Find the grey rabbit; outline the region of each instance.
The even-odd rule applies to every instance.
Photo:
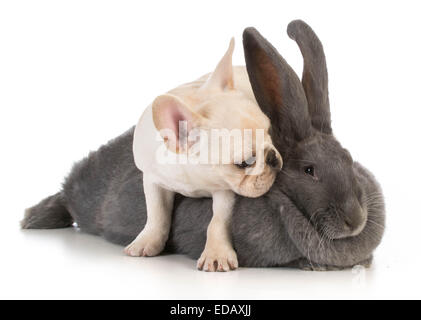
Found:
[[[296,20],[288,25],[288,35],[297,42],[304,59],[302,82],[273,46],[253,28],[248,28],[244,31],[243,38],[247,69],[256,99],[264,113],[271,119],[271,135],[276,147],[283,156],[284,166],[270,191],[261,197],[254,199],[237,196],[231,225],[232,239],[241,267],[269,267],[284,266],[301,268],[307,270],[327,270],[348,268],[358,264],[370,265],[373,252],[382,239],[385,225],[385,207],[381,188],[371,173],[352,159],[350,153],[342,147],[332,134],[328,93],[328,80],[326,63],[322,44],[311,28],[304,21]],[[37,205],[27,210],[21,226],[26,229],[71,227],[75,221],[81,230],[92,234],[99,235],[116,244],[128,245],[142,229],[146,221],[146,209],[141,177],[133,161],[132,148],[133,132],[132,128],[76,164],[64,183],[62,191],[42,201]],[[172,228],[165,252],[185,254],[197,260],[204,247],[206,238],[206,228],[212,216],[212,200],[187,198],[177,194],[174,207]]]

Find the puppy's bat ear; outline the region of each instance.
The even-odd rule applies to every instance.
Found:
[[[195,127],[197,127],[200,121],[200,116],[193,112],[182,100],[175,96],[170,94],[164,94],[156,98],[152,104],[153,119],[155,127],[159,131],[161,136],[164,140],[170,150],[177,153],[185,151],[188,147],[188,133]]]
[[[247,69],[255,97],[262,111],[268,116],[271,121],[271,134],[275,145],[281,154],[285,153],[289,146],[310,136],[312,131],[310,118],[307,106],[307,102],[304,91],[299,79],[294,71],[271,44],[254,28],[246,28],[243,34],[243,42]]]
[[[288,26],[287,31],[290,38],[296,41],[303,56],[304,62],[302,82],[307,98],[309,111],[313,127],[322,132],[328,134],[332,134],[331,123],[331,119],[328,92],[328,75],[325,56],[322,44],[317,36],[310,26],[300,20],[294,20]]]
[[[204,90],[208,89],[213,90],[218,89],[216,90],[233,89],[234,87],[233,72],[232,61],[232,57],[235,45],[235,41],[232,37],[229,44],[229,47],[227,51],[220,61],[215,69],[201,89]]]

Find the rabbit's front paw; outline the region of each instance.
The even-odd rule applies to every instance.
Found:
[[[227,247],[223,247],[219,248],[217,247],[215,248],[205,248],[199,259],[197,263],[197,268],[204,271],[211,272],[219,271],[224,272],[237,269],[238,267],[238,262],[236,252],[231,248]]]
[[[164,238],[158,235],[151,232],[144,232],[142,231],[136,239],[123,250],[127,255],[135,257],[146,256],[155,256],[159,254],[164,248],[166,242]]]

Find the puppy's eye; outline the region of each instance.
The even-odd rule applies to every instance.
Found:
[[[243,161],[243,162],[239,164],[235,164],[238,168],[243,169],[244,169],[251,166],[255,163],[256,159],[255,157],[251,157],[245,161]]]
[[[305,173],[314,177],[315,173],[314,171],[314,167],[312,166],[308,166],[304,168],[304,171]]]
[[[243,162],[239,164],[235,164],[238,168],[243,169],[249,167],[249,166],[246,161],[243,161]]]

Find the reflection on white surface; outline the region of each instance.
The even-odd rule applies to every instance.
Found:
[[[350,270],[326,272],[312,272],[281,268],[252,269],[242,268],[235,272],[223,273],[208,273],[200,272],[195,269],[195,261],[181,255],[170,255],[151,258],[134,258],[125,256],[121,247],[109,243],[98,237],[85,234],[74,229],[48,230],[31,230],[21,231],[16,228],[13,240],[3,249],[2,256],[0,298],[82,298],[177,299],[280,299],[309,298],[361,298],[402,296],[402,291],[386,289],[397,279],[391,276],[386,263],[381,265],[378,256],[370,270],[359,266]]]

